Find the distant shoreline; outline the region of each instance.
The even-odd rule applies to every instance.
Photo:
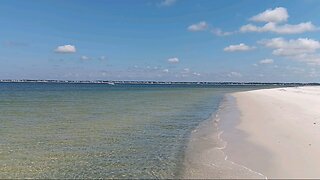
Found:
[[[20,80],[8,79],[3,79],[5,80],[0,80],[0,83],[55,83],[60,84],[58,83],[83,84],[106,84],[115,85],[120,84],[145,85],[203,85],[207,86],[216,85],[256,85],[256,86],[263,85],[285,86],[320,86],[320,83],[298,83],[288,82],[284,83],[280,82],[213,82],[203,81],[195,82],[197,81],[192,82],[188,82],[168,81],[128,81],[100,80],[88,81],[84,80],[79,81],[73,80],[42,80],[24,79]]]

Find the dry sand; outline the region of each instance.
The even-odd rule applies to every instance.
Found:
[[[257,90],[232,94],[235,99],[240,115],[240,121],[235,125],[234,130],[225,131],[222,137],[228,144],[225,151],[229,159],[238,164],[243,165],[270,178],[320,178],[320,87],[313,87],[297,87]]]

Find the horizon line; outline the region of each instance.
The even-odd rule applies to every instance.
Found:
[[[320,82],[269,82],[249,81],[169,81],[149,80],[69,80],[49,79],[0,79],[0,82],[23,82],[28,83],[28,82],[49,83],[131,83],[129,82],[136,83],[186,83],[210,83],[212,84],[217,83],[221,83],[221,84],[225,83],[246,84],[319,84],[320,86]]]

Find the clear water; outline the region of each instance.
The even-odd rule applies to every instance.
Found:
[[[183,167],[184,152],[191,131],[210,116],[217,108],[225,93],[247,89],[242,87],[190,87],[161,85],[155,86],[119,85],[114,86],[102,84],[52,84],[30,83],[0,83],[0,178],[151,178],[178,178]]]

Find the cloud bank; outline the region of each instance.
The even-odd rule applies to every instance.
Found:
[[[288,24],[279,25],[275,23],[271,22],[270,22],[262,26],[257,26],[252,24],[248,24],[243,26],[240,28],[240,32],[244,32],[242,33],[249,32],[260,32],[258,33],[265,32],[271,32],[281,34],[297,34],[306,32],[310,31],[314,31],[317,30],[316,26],[314,25],[310,22],[305,22],[294,25]]]
[[[260,32],[258,33],[266,32],[270,32],[280,34],[296,34],[313,31],[316,31],[318,28],[310,22],[304,22],[297,24],[282,24],[288,20],[289,16],[286,8],[280,7],[278,7],[274,9],[268,9],[265,11],[250,18],[249,20],[255,22],[265,22],[266,24],[262,26],[252,25],[254,24],[248,24],[240,27],[240,32],[244,33],[249,32]]]
[[[263,40],[258,42],[268,48],[273,49],[272,54],[278,56],[286,57],[287,58],[296,60],[308,63],[309,64],[316,64],[320,65],[320,56],[318,52],[316,51],[320,49],[320,42],[314,39],[302,38],[286,40],[286,39],[279,37],[281,38],[275,38]]]

